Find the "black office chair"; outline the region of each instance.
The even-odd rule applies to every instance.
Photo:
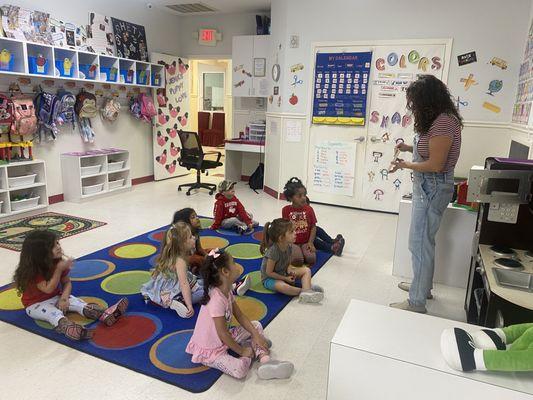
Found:
[[[189,188],[185,195],[190,195],[191,190],[196,189],[204,188],[209,190],[209,194],[212,195],[217,188],[217,184],[203,183],[200,180],[200,174],[204,172],[208,174],[207,170],[216,168],[223,165],[220,161],[222,154],[219,152],[210,152],[204,153],[199,138],[198,133],[194,132],[180,131],[178,133],[181,143],[181,150],[179,160],[178,158],[179,165],[188,169],[196,169],[197,173],[197,178],[196,182],[178,185],[178,191],[182,191],[182,187],[189,187]],[[205,155],[217,154],[217,161],[205,159]]]

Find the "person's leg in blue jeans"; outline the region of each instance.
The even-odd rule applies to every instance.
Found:
[[[322,227],[316,226],[316,235],[315,239],[313,243],[316,249],[330,253],[340,256],[342,253],[342,249],[344,246],[344,239],[341,234],[335,239],[331,238]]]
[[[331,244],[330,245],[334,243],[334,239],[330,237],[324,229],[318,226],[316,226],[316,236],[315,240],[318,238],[327,244]],[[314,246],[318,248],[316,245]]]

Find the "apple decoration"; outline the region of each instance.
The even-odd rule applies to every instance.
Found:
[[[296,105],[298,102],[298,97],[293,93],[289,99],[289,103],[292,105]]]

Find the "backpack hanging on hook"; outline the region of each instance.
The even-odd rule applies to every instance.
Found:
[[[107,121],[114,122],[118,117],[120,112],[121,106],[120,102],[116,98],[111,97],[104,100],[104,105],[101,111],[102,118]]]
[[[78,117],[78,121],[80,130],[80,134],[85,142],[94,143],[95,133],[92,128],[90,118],[96,117],[98,111],[96,105],[96,98],[94,94],[86,91],[82,89],[76,98],[75,110]]]

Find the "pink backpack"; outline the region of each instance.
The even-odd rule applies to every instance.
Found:
[[[152,118],[156,116],[157,112],[152,98],[145,93],[141,93],[138,97],[138,102],[140,105],[140,117],[142,121],[148,122],[152,122]]]
[[[13,97],[14,119],[11,130],[11,133],[23,136],[33,136],[37,131],[38,123],[35,111],[33,100],[27,97]]]

